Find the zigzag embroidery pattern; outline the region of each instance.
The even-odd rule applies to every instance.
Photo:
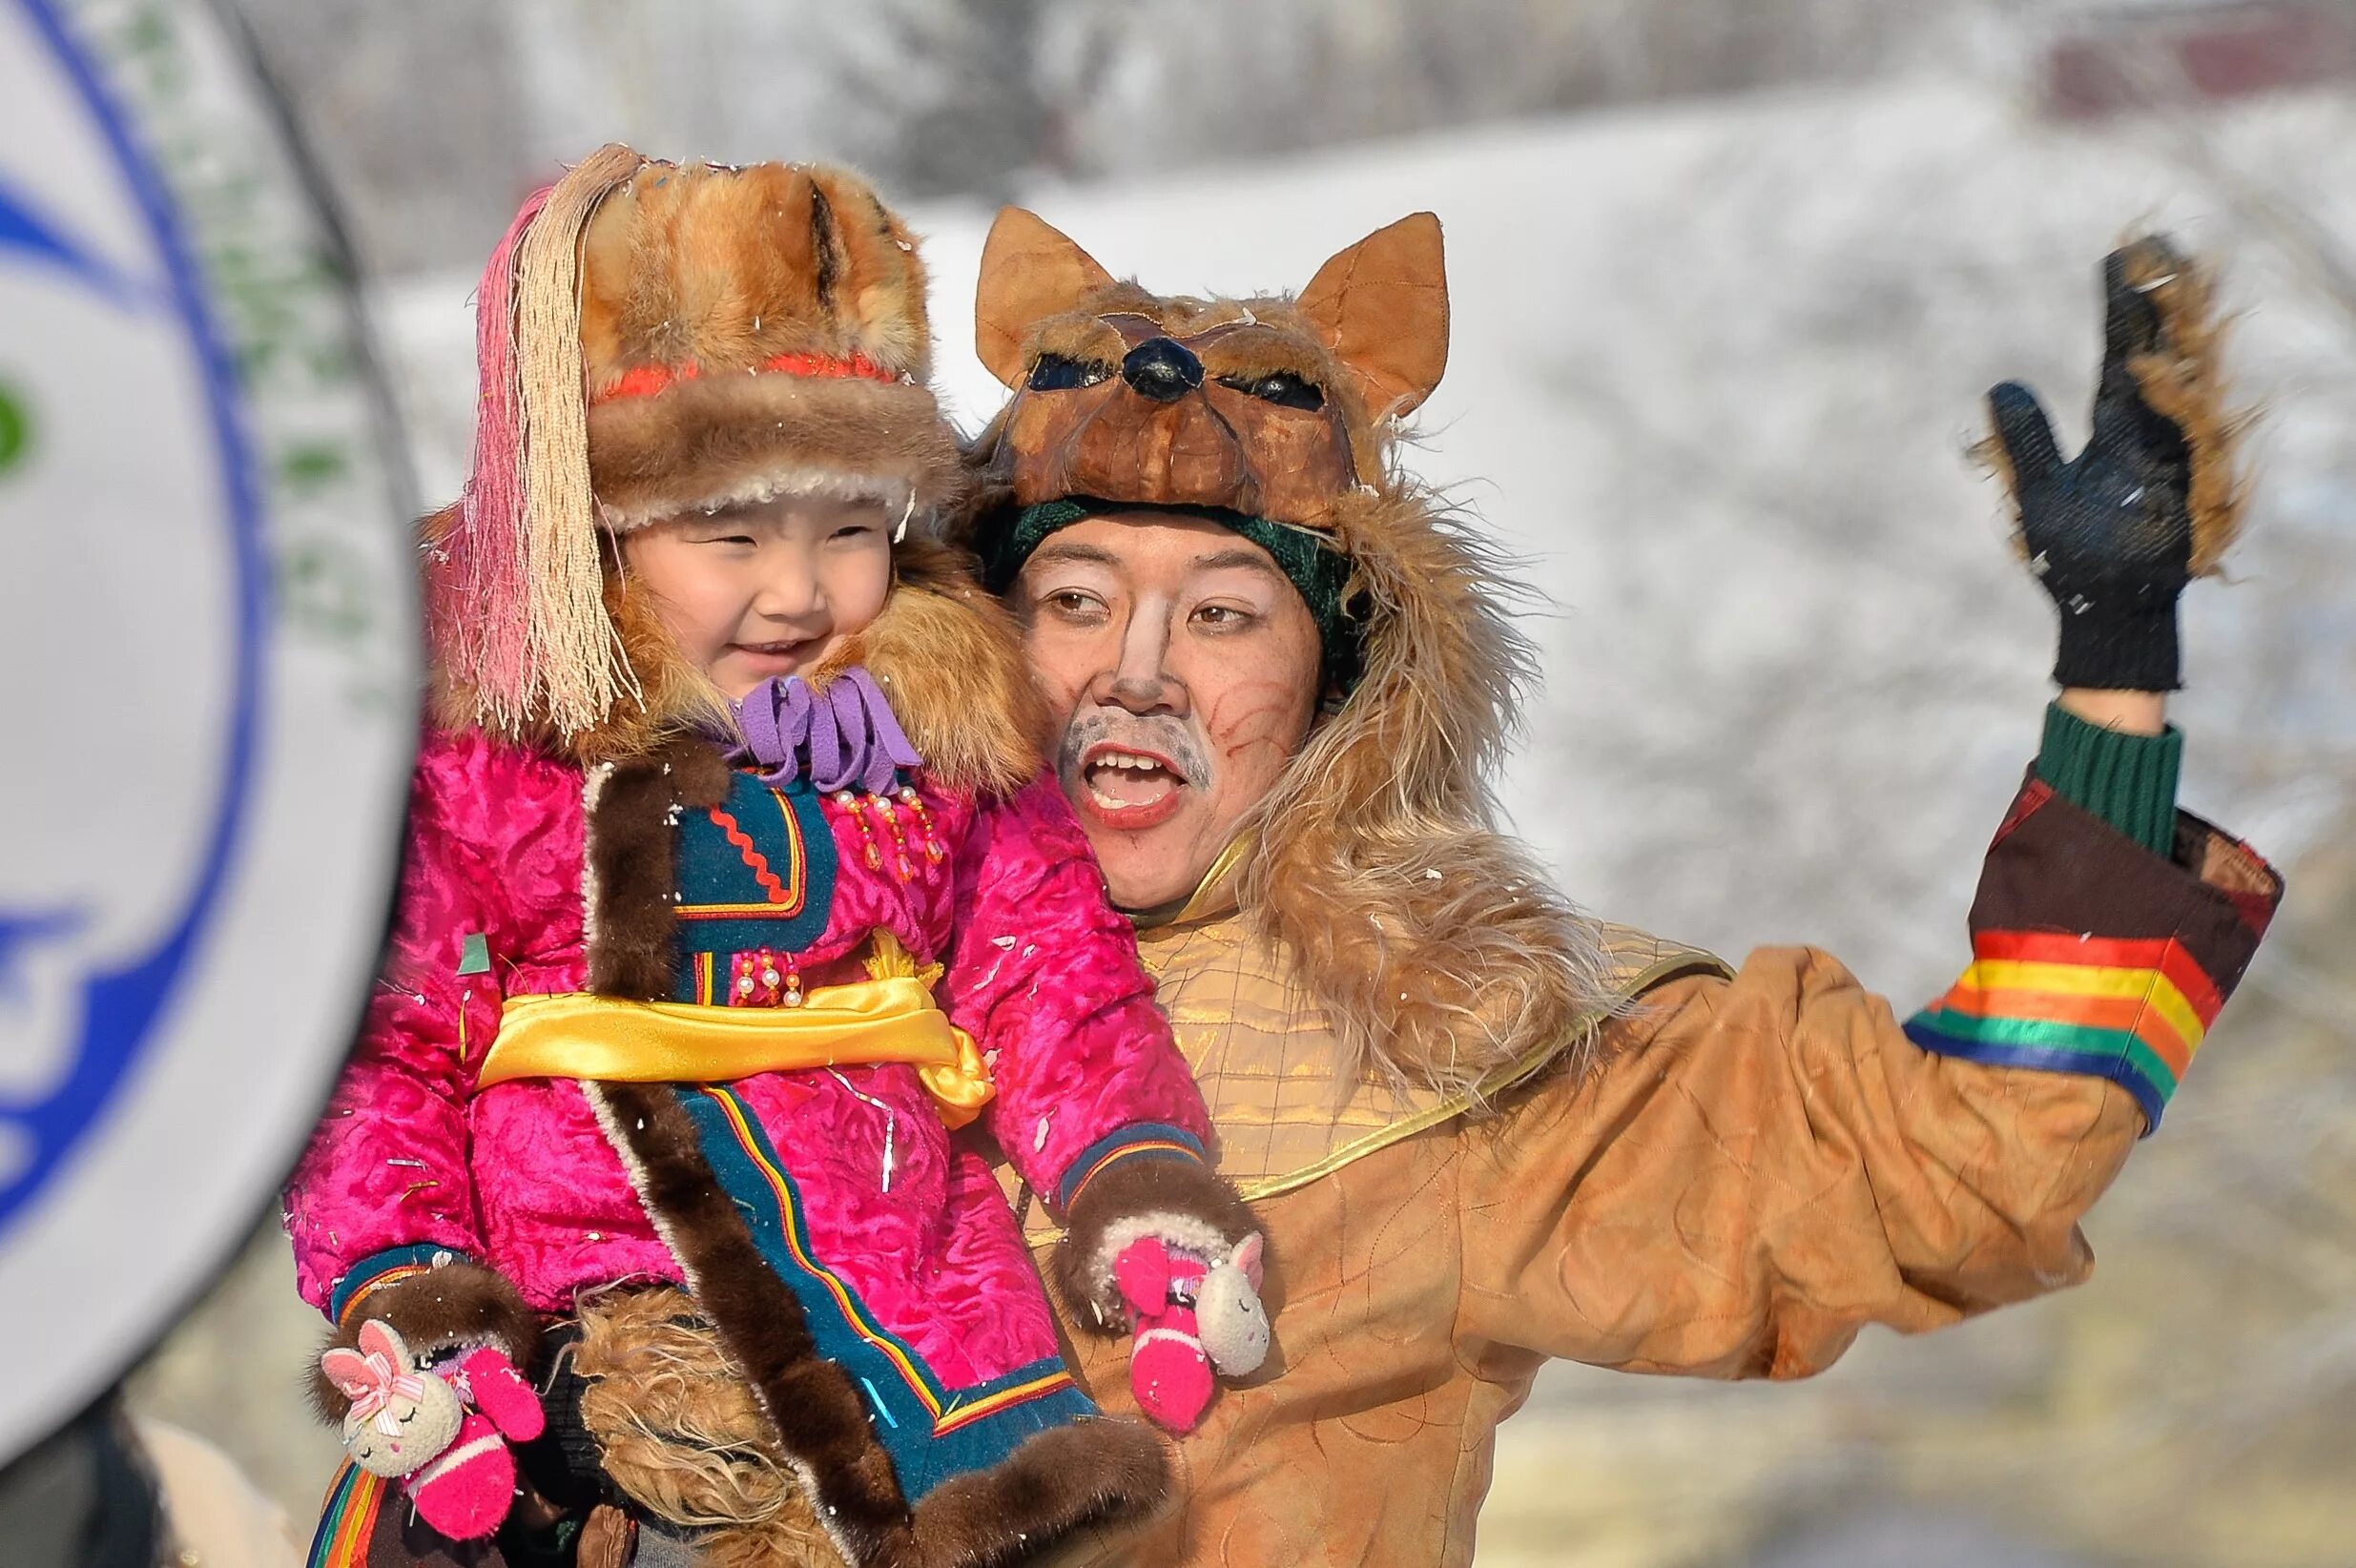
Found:
[[[730,843],[736,849],[772,903],[782,904],[789,901],[790,895],[752,837],[745,833],[735,818],[720,807],[709,808],[709,816],[722,831]]]

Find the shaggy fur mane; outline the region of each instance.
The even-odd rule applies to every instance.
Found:
[[[1511,623],[1491,584],[1511,580],[1505,561],[1449,515],[1433,492],[1395,471],[1383,489],[1344,495],[1331,512],[1333,532],[1356,566],[1353,583],[1369,619],[1364,675],[1339,712],[1314,732],[1253,817],[1260,840],[1237,885],[1240,909],[1260,934],[1282,942],[1300,982],[1329,1013],[1344,1051],[1340,1081],[1366,1076],[1478,1099],[1483,1080],[1551,1043],[1582,1065],[1593,1045],[1592,1023],[1610,1006],[1609,964],[1599,925],[1556,894],[1524,846],[1496,831],[1491,777],[1515,729],[1520,692],[1536,673],[1535,650]]]
[[[1033,782],[1044,767],[1053,731],[1053,718],[1030,673],[1012,618],[998,600],[982,588],[964,553],[913,534],[894,551],[897,581],[882,613],[812,677],[819,685],[852,664],[864,664],[885,691],[895,714],[924,760],[926,774],[939,785],[957,793],[1004,796]]]

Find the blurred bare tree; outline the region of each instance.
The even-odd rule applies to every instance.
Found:
[[[503,9],[467,0],[410,0],[394,9],[365,0],[259,0],[242,8],[273,75],[286,92],[325,174],[343,199],[347,226],[365,267],[378,274],[405,272],[483,252],[512,214],[518,178],[513,152],[527,131]]]
[[[1147,172],[1598,105],[1779,84],[1863,79],[1955,49],[1996,0],[1458,0],[1443,8],[1408,0],[876,0],[853,7],[805,0],[509,0],[490,5],[427,0],[392,8],[355,0],[237,0],[347,202],[363,261],[380,276],[456,264],[484,255],[517,198],[563,158],[617,136],[667,156],[830,158],[860,165],[901,198],[968,194],[998,200],[1026,175],[1086,177]]]
[[[1483,1534],[1483,1562],[1607,1561],[1664,1568],[1778,1562],[1942,1560],[1926,1521],[1964,1509],[1967,1537],[1998,1522],[2014,1541],[1979,1540],[1955,1560],[2045,1560],[2023,1541],[2105,1563],[2341,1568],[2356,1531],[2346,1477],[2356,1432],[2356,982],[2346,956],[2356,941],[2356,763],[2347,718],[2356,629],[2347,609],[2356,482],[2356,211],[2339,160],[2309,155],[2305,123],[2222,113],[2185,39],[2213,24],[2241,45],[2269,26],[2348,25],[2346,4],[2065,7],[2012,6],[2024,35],[2067,38],[2073,72],[2110,72],[2083,137],[2172,162],[2214,199],[2198,243],[2227,262],[2227,289],[2255,307],[2243,322],[2263,417],[2253,457],[2262,480],[2243,560],[2267,613],[2216,618],[2195,661],[2236,687],[2233,703],[2215,702],[2213,677],[2186,695],[2200,797],[2263,802],[2299,855],[2282,917],[2181,1107],[2090,1222],[2102,1264],[2089,1287],[1921,1344],[1871,1339],[1823,1385],[1764,1395],[1563,1380],[1533,1400],[1531,1423],[1510,1429]],[[1655,524],[1695,489],[1721,491],[1794,550],[1846,538],[1861,547],[1859,581],[1904,584],[1937,567],[1876,561],[1870,538],[1905,497],[1874,491],[1876,472],[1840,460],[1858,410],[1827,404],[1789,444],[1793,461],[1692,437],[1694,407],[1636,404],[1590,366],[1561,365],[1557,383],[1663,475],[1658,495],[1635,487],[1628,504]],[[1845,236],[1807,269],[1826,316],[1800,340],[1833,353],[1844,335],[1892,341],[1946,310],[2009,322],[2005,342],[2052,344],[2034,380],[2081,386],[2092,328],[2051,313],[2036,278],[2004,278],[1933,244],[1912,268],[1894,259],[1935,227],[1885,201],[1870,231]],[[1872,705],[1907,709],[1927,693],[1874,673],[1829,710],[1795,689],[1796,667],[1767,658],[1736,671],[1755,766],[1708,782],[1710,817],[1785,835],[1823,825],[1788,774],[1833,741],[1826,727]],[[1691,747],[1669,724],[1627,754],[1581,761],[1628,771],[1630,788],[1653,786]],[[1756,224],[1778,197],[1731,180],[1684,198]],[[1626,850],[1650,876],[1675,877],[1689,829],[1676,822]],[[1870,1554],[1845,1558],[1835,1546],[1860,1497],[1908,1499],[1892,1519],[1868,1515]],[[1811,917],[1840,908],[1845,863],[1828,856],[1821,878],[1787,888]],[[1934,890],[1867,889],[1871,919]],[[1571,1471],[1616,1502],[1569,1501],[1553,1478]],[[1646,1505],[1698,1521],[1682,1532],[1628,1524]],[[1671,681],[1727,678],[1684,649]],[[1868,832],[1912,830],[1883,811],[1892,753]]]
[[[1885,73],[1946,46],[1990,8],[1971,0],[1895,6],[1862,0],[1462,0],[1441,7],[1391,0],[1075,0],[1053,9],[1055,28],[1100,28],[1099,69],[1060,84],[1070,116],[1063,172],[1096,175],[1404,134],[1433,128],[1552,113],[1606,104],[1715,93],[1778,84],[1847,81]]]

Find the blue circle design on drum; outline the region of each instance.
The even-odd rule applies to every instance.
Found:
[[[259,735],[269,588],[255,457],[242,426],[237,375],[204,299],[198,276],[164,183],[47,0],[20,2],[96,127],[137,209],[167,286],[155,291],[118,277],[104,262],[0,183],[0,259],[47,268],[127,307],[163,311],[176,323],[204,399],[218,474],[218,494],[206,498],[230,565],[228,707],[212,800],[189,876],[161,896],[177,901],[160,938],[131,958],[80,977],[80,1026],[62,1074],[34,1098],[0,1102],[0,1134],[15,1145],[0,1175],[0,1232],[5,1232],[69,1159],[129,1082],[196,952],[205,925],[228,885],[239,838],[251,812]],[[11,967],[29,946],[69,935],[84,917],[75,907],[10,907],[0,902],[0,996],[12,984]],[[170,767],[170,759],[137,756],[135,730],[116,765]],[[38,411],[17,414],[38,437]],[[134,712],[119,720],[126,732],[138,722]]]

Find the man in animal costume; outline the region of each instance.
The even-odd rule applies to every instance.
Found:
[[[362,1037],[286,1195],[300,1288],[336,1324],[318,1393],[351,1452],[313,1553],[335,1566],[629,1559],[735,1568],[837,1557],[858,1568],[1013,1568],[1083,1525],[1152,1511],[1168,1484],[1163,1443],[1143,1421],[1103,1418],[1067,1372],[1043,1286],[986,1162],[952,1129],[979,1121],[1069,1219],[1076,1241],[1057,1271],[1076,1295],[1110,1296],[1116,1250],[1226,1252],[1249,1241],[1247,1214],[1204,1161],[1207,1115],[1043,756],[1045,718],[1006,618],[930,533],[965,484],[956,442],[928,391],[924,278],[907,232],[858,179],[829,169],[661,165],[610,147],[528,203],[483,279],[480,430],[468,491],[426,530],[436,712],[419,751],[400,909]],[[722,600],[713,651],[680,640],[699,623],[654,585],[647,540],[724,565],[668,577]],[[873,588],[858,611],[796,562],[794,540],[858,569],[823,580]]]
[[[1921,1331],[2083,1279],[2092,1260],[2077,1224],[2160,1114],[2264,931],[2282,884],[2251,850],[2173,805],[2180,740],[2161,716],[2177,670],[2176,596],[2224,547],[2237,505],[2200,272],[2156,239],[2109,259],[2107,340],[2090,447],[2066,464],[2025,388],[1991,395],[2027,561],[2061,608],[2060,686],[2040,753],[1986,856],[1962,979],[1905,1021],[1822,951],[1766,948],[1740,965],[1576,913],[1517,844],[1492,831],[1488,783],[1533,655],[1498,607],[1493,557],[1396,464],[1393,433],[1440,379],[1448,324],[1439,224],[1417,214],[1334,256],[1296,299],[1164,299],[1119,280],[1034,215],[1008,209],[991,232],[979,286],[978,350],[1013,395],[975,454],[1002,493],[975,531],[988,582],[1010,598],[1064,732],[1058,766],[1212,1109],[1221,1162],[1269,1234],[1276,1354],[1260,1379],[1225,1392],[1180,1451],[1182,1506],[1104,1559],[1160,1565],[1465,1564],[1499,1421],[1519,1406],[1545,1359],[1717,1377],[1801,1377],[1830,1365],[1869,1322]],[[1111,1408],[1124,1403],[1124,1362],[1076,1331],[1084,1382]],[[1008,1172],[1035,1246],[1051,1247],[1058,1226]]]

